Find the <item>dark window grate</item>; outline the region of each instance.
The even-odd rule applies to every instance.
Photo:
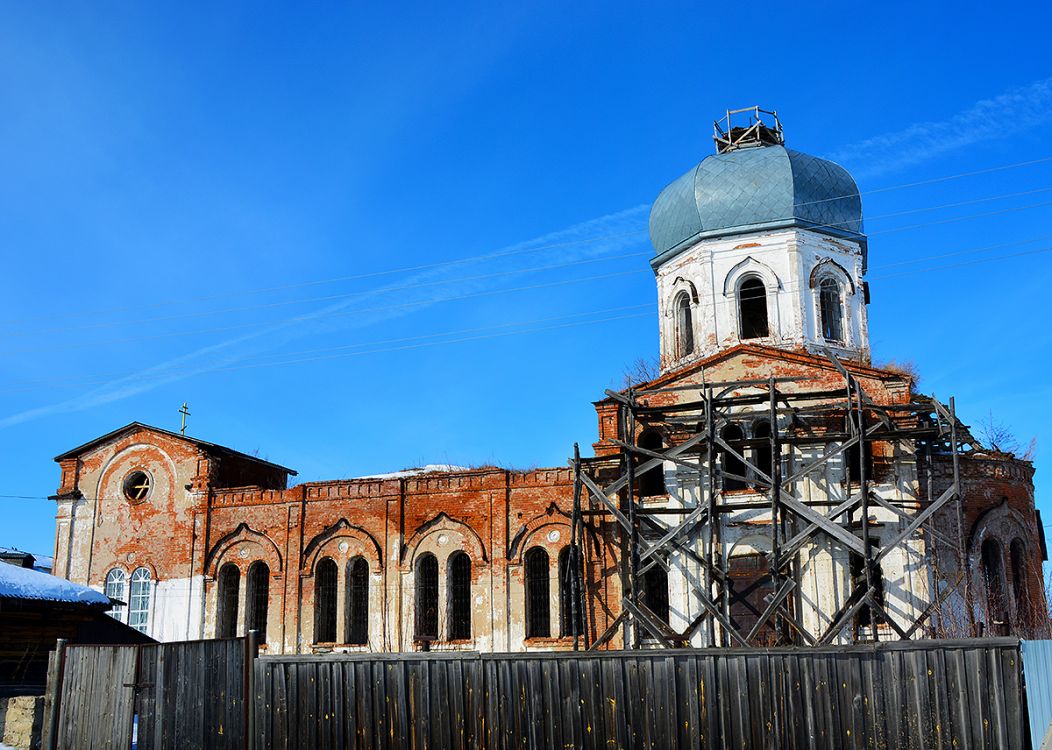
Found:
[[[269,567],[261,561],[256,561],[250,566],[247,576],[247,612],[248,618],[247,629],[259,631],[262,642],[266,642],[267,632],[267,621],[269,601],[269,582],[270,574]]]
[[[550,559],[546,551],[539,547],[534,547],[525,554],[526,614],[526,638],[549,637],[551,633],[550,618],[550,575],[549,571]]]
[[[228,563],[220,570],[216,637],[221,638],[235,638],[237,626],[240,579],[240,570],[232,563]]]
[[[452,640],[471,639],[471,561],[467,554],[458,551],[450,557],[449,564],[450,609],[449,632],[448,637]]]
[[[567,637],[577,635],[583,635],[583,585],[577,596],[576,611],[574,605],[574,582],[573,575],[575,570],[579,571],[581,557],[579,549],[568,546],[560,552],[558,571],[559,576],[560,610],[560,636]]]
[[[336,604],[338,580],[338,565],[330,558],[324,558],[318,563],[315,576],[316,615],[315,630],[315,643],[335,643],[337,636],[337,608]]]
[[[434,555],[429,553],[421,556],[417,564],[415,580],[416,590],[416,609],[415,634],[417,639],[435,640],[438,636],[438,563]]]
[[[352,561],[349,566],[348,584],[347,642],[354,645],[364,645],[368,643],[368,589],[369,569],[368,564],[364,558],[359,557]]]

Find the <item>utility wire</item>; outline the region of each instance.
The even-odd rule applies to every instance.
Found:
[[[501,258],[561,247],[566,247],[646,234],[646,229],[512,249],[454,259],[359,274],[347,275],[247,290],[235,290],[219,295],[202,296],[91,311],[78,311],[78,317],[92,313],[135,311],[216,299],[228,299],[233,296],[269,293],[311,286],[418,271]],[[1052,161],[1052,156],[1038,159],[996,166],[984,169],[941,176],[927,180],[905,183],[859,192],[858,196],[909,188],[1039,164]],[[922,208],[880,216],[867,217],[870,221],[902,214],[965,205],[970,201],[936,207]],[[0,325],[18,324],[27,321],[67,316],[60,314],[18,319],[0,320]],[[854,197],[855,193],[846,195],[797,203],[793,207],[799,207]],[[977,199],[973,202],[981,202],[1017,195],[1023,195],[1052,188],[1043,188],[1038,190]],[[825,226],[832,228],[836,225],[830,224]]]
[[[653,313],[648,312],[631,315],[623,315],[556,325],[550,325],[487,335],[467,336],[462,334],[491,329],[467,329],[400,339],[391,339],[348,345],[313,351],[320,352],[367,346],[373,346],[377,348],[331,355],[273,361],[248,361],[236,365],[208,364],[198,366],[199,372],[225,372],[345,358],[370,354],[395,352],[442,345],[542,332],[550,330],[636,318],[648,317]],[[940,270],[1027,255],[1052,252],[1052,246],[1030,251],[950,264],[892,275],[885,278],[919,275],[934,270]],[[108,378],[95,381],[65,381],[43,380],[21,381],[19,386],[7,388],[9,392],[33,389],[34,385],[53,387],[61,385],[103,385],[122,375],[116,374]],[[742,295],[727,299],[718,299],[697,303],[696,308],[738,304]],[[796,293],[804,282],[800,280],[786,285],[774,295],[784,295]],[[277,352],[263,356],[270,357],[286,357],[312,353],[312,349],[302,352]],[[422,339],[443,339],[399,346],[384,346],[401,341]],[[530,326],[550,318],[526,322],[503,324],[499,327]],[[565,317],[575,317],[599,314],[608,310],[580,313]],[[745,295],[745,300],[767,296],[767,291],[753,296]],[[461,336],[460,338],[444,339],[448,336]],[[640,307],[653,307],[652,303]]]

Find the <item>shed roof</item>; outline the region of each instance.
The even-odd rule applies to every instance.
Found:
[[[109,608],[111,604],[109,598],[102,593],[43,572],[10,564],[0,563],[0,600],[28,600],[79,604]]]

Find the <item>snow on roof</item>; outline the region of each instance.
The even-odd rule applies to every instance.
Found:
[[[45,573],[0,562],[0,599],[19,599],[75,603],[89,605],[110,605],[109,598],[97,591]]]
[[[425,474],[443,472],[452,472],[471,471],[470,467],[466,467],[448,464],[428,464],[423,466],[390,473],[369,475],[358,477],[360,479],[389,479],[410,477]]]

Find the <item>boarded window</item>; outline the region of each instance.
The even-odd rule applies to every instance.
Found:
[[[768,315],[766,290],[762,281],[757,278],[749,278],[740,285],[738,304],[739,309],[740,335],[742,339],[748,339],[763,338],[769,335]]]
[[[347,587],[347,620],[346,625],[347,643],[355,645],[366,645],[368,641],[368,633],[369,567],[367,561],[361,557],[357,557],[348,564]]]
[[[694,353],[694,332],[690,297],[686,292],[682,292],[676,297],[675,308],[675,318],[676,354],[679,359]]]
[[[119,602],[119,604],[115,604],[108,614],[115,619],[119,621],[124,622],[127,610],[127,576],[124,570],[118,569],[111,569],[106,577],[104,594],[108,597]]]
[[[636,476],[639,496],[646,497],[664,495],[666,491],[663,465],[660,464]],[[664,448],[662,436],[657,430],[645,430],[640,436],[637,442],[638,447],[655,452],[661,452]],[[648,456],[635,454],[634,459],[638,466],[653,459]]]
[[[246,579],[246,630],[257,630],[261,641],[265,643],[267,639],[267,624],[269,604],[269,592],[270,574],[269,567],[263,561],[255,561],[249,568]]]
[[[145,568],[138,568],[132,573],[129,606],[129,615],[128,624],[135,629],[145,633],[148,628],[152,588],[151,587],[152,582],[149,570]]]
[[[551,633],[550,622],[550,559],[548,554],[543,548],[535,547],[525,553],[526,618],[526,638],[549,637]]]
[[[471,638],[471,560],[465,552],[455,552],[450,557],[448,563],[449,587],[449,640],[463,640]]]
[[[643,578],[642,603],[646,605],[657,618],[667,624],[669,620],[669,597],[667,572],[658,563],[644,573]]]
[[[558,562],[559,597],[560,601],[560,636],[566,637],[577,635],[583,635],[583,581],[575,580],[575,576],[579,579],[581,572],[581,557],[579,548],[567,546],[560,552]]]
[[[337,638],[337,607],[338,567],[335,561],[327,557],[318,562],[315,574],[315,643],[334,643]]]
[[[438,562],[433,554],[426,553],[421,555],[416,565],[415,582],[416,611],[415,616],[415,638],[422,640],[435,640],[438,636]]]
[[[768,477],[772,477],[772,454],[769,442],[765,442],[755,446],[752,450],[752,461],[756,468]],[[768,441],[771,436],[771,423],[767,420],[758,420],[753,427],[753,435],[755,439]],[[763,490],[767,488],[765,484],[754,485],[757,490]]]
[[[745,477],[746,469],[744,462],[735,455],[725,450],[720,450],[720,470],[725,473],[722,479],[722,486],[724,491],[742,490],[747,488],[746,481],[740,477]],[[744,433],[741,427],[735,424],[729,424],[722,429],[721,436],[725,443],[741,456],[743,449],[742,442],[744,438]]]
[[[743,637],[747,636],[759,621],[774,592],[769,573],[768,562],[762,553],[752,553],[732,556],[729,560],[729,577],[730,617],[733,627]],[[776,645],[777,633],[772,617],[758,631],[752,645],[765,646]]]
[[[841,300],[840,287],[836,281],[830,278],[826,278],[819,283],[820,312],[823,338],[828,341],[835,342],[843,342],[843,312]]]

